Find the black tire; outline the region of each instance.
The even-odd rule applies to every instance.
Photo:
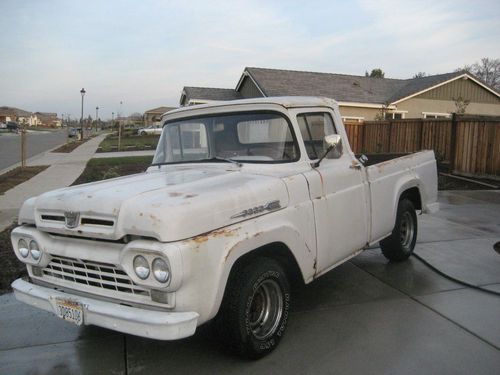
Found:
[[[290,288],[286,274],[280,264],[271,258],[260,257],[255,259],[250,263],[232,273],[224,296],[219,314],[216,320],[221,339],[234,351],[244,357],[254,359],[261,358],[274,350],[283,336],[287,325],[291,299]]]
[[[145,136],[147,133],[143,131],[139,134],[142,136]]]
[[[396,262],[400,262],[406,260],[413,252],[417,237],[418,222],[414,206],[410,200],[403,198],[398,204],[395,227],[394,228],[391,235],[380,242],[381,249],[384,256],[391,261]]]

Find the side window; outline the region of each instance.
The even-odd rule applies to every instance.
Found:
[[[328,147],[324,142],[324,136],[337,133],[334,126],[333,121],[329,113],[310,113],[308,114],[301,114],[297,116],[298,123],[308,156],[312,160],[317,159],[322,156]],[[332,152],[326,158],[333,157]]]

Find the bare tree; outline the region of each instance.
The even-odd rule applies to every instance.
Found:
[[[500,91],[500,59],[483,58],[479,61],[471,65],[466,65],[461,68],[457,69],[457,71],[464,70],[468,71],[498,91]]]
[[[419,72],[415,74],[412,78],[422,78],[427,76],[428,75],[424,72]]]
[[[453,97],[452,98],[455,103],[456,109],[456,113],[459,114],[465,114],[467,106],[470,104],[470,100],[466,99],[464,99],[461,95],[457,98]]]

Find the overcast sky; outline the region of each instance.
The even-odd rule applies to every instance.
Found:
[[[163,105],[177,106],[183,86],[206,86],[234,88],[245,66],[315,71],[363,75],[365,71],[380,66],[389,78],[409,78],[419,70],[431,74],[449,72],[485,57],[500,58],[500,0],[405,1],[401,0],[343,1],[155,1],[144,0],[122,1],[42,1],[0,0],[1,29],[0,36],[0,104],[29,110],[71,114],[73,118],[80,116],[80,88],[85,87],[85,115],[95,116],[95,106],[100,106],[99,117],[105,119],[118,112],[123,100],[123,113],[127,115]]]

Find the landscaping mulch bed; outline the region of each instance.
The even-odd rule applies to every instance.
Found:
[[[0,176],[0,195],[4,194],[5,192],[18,185],[30,179],[47,168],[49,166],[29,166],[24,168],[18,167],[1,175]]]
[[[438,190],[495,190],[495,188],[471,182],[448,176],[442,175],[440,172],[438,175]],[[497,186],[500,186],[500,181],[497,181],[485,179],[469,178],[473,180]]]
[[[26,265],[19,261],[14,253],[10,239],[10,232],[18,225],[14,222],[11,226],[0,233],[0,294],[2,294],[10,291],[10,284],[17,278],[27,275]]]
[[[76,140],[65,144],[54,150],[51,152],[58,153],[69,153],[90,139],[91,138],[80,141],[76,141]]]
[[[77,180],[71,185],[76,185],[96,181],[144,172],[151,164],[153,156],[133,156],[131,157],[103,158],[95,158],[90,160],[87,164],[86,168]]]

